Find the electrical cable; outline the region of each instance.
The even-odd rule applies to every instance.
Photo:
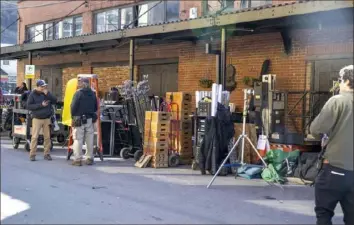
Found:
[[[19,16],[17,19],[5,28],[1,31],[1,34],[13,25],[18,21],[20,20]]]
[[[29,6],[13,8],[6,8],[0,10],[2,11],[11,10],[15,10],[16,8],[16,10],[20,9],[35,8],[49,6],[59,4],[71,2],[70,0],[66,1],[60,2],[51,3],[43,4],[39,5]],[[8,3],[15,6],[15,4],[12,4],[8,2],[5,3]]]
[[[42,34],[48,30],[48,29],[52,28],[64,19],[69,16],[79,8],[85,4],[86,4],[86,1],[84,2],[75,8],[66,15],[58,20],[58,21],[53,22],[53,25],[45,29],[40,33],[39,33],[30,39],[28,40],[26,40],[26,42],[30,42],[36,37],[41,34]]]

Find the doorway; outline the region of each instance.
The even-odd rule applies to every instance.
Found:
[[[62,101],[62,88],[63,90],[62,81],[62,69],[60,68],[42,68],[40,74],[40,78],[45,81],[48,85],[48,90],[56,97],[58,101]]]
[[[178,63],[169,63],[167,64],[142,65],[138,68],[138,74],[139,80],[148,79],[150,87],[149,95],[161,96],[164,97],[167,92],[174,92],[178,91]]]

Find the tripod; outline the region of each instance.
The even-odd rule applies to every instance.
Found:
[[[208,189],[211,186],[223,167],[231,155],[234,150],[235,150],[241,140],[241,161],[240,163],[241,167],[246,165],[244,162],[244,153],[245,139],[248,141],[252,148],[256,153],[261,160],[265,167],[267,167],[266,163],[258,152],[256,148],[245,132],[246,125],[246,121],[248,106],[248,95],[250,95],[254,94],[254,90],[248,89],[244,89],[244,96],[243,125],[242,133],[238,138],[236,142],[224,160],[215,174],[212,179],[207,186]]]

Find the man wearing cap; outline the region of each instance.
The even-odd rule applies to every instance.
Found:
[[[30,160],[35,162],[35,158],[37,149],[38,137],[41,129],[43,128],[44,144],[44,160],[52,160],[50,154],[51,142],[50,137],[51,139],[51,134],[50,130],[52,111],[52,104],[56,104],[57,100],[52,94],[48,91],[46,82],[43,80],[38,80],[36,84],[36,88],[32,91],[28,97],[27,102],[27,109],[31,111],[32,115],[32,135],[30,147]]]
[[[318,135],[322,134],[328,136],[323,158],[323,165],[315,181],[315,209],[318,225],[331,225],[335,209],[338,203],[340,203],[344,216],[345,225],[354,224],[354,194],[353,149],[353,89],[354,85],[353,74],[353,65],[343,67],[339,73],[340,93],[330,98],[323,108],[320,113],[312,123],[310,127],[311,134]]]
[[[73,130],[73,141],[74,139],[73,148],[74,160],[71,165],[78,166],[82,166],[82,146],[85,138],[86,152],[85,156],[87,165],[93,165],[94,159],[93,151],[94,139],[94,124],[98,118],[96,113],[98,109],[97,100],[96,96],[94,92],[90,87],[90,83],[88,78],[79,78],[78,86],[81,88],[75,93],[71,105],[72,124]]]

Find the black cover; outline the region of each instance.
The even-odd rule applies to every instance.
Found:
[[[303,152],[305,153],[301,153],[301,154],[298,161],[297,168],[295,169],[294,176],[304,180],[311,181],[315,181],[316,176],[318,175],[318,170],[317,165],[319,158],[319,153],[315,152]]]
[[[231,114],[228,108],[218,103],[218,107],[216,117],[213,117],[206,119],[206,126],[205,137],[202,142],[201,147],[199,158],[199,167],[202,174],[206,174],[206,170],[211,174],[215,174],[228,152],[228,145],[230,140],[235,134],[234,126],[231,120]],[[226,176],[227,170],[223,170],[221,174]]]

